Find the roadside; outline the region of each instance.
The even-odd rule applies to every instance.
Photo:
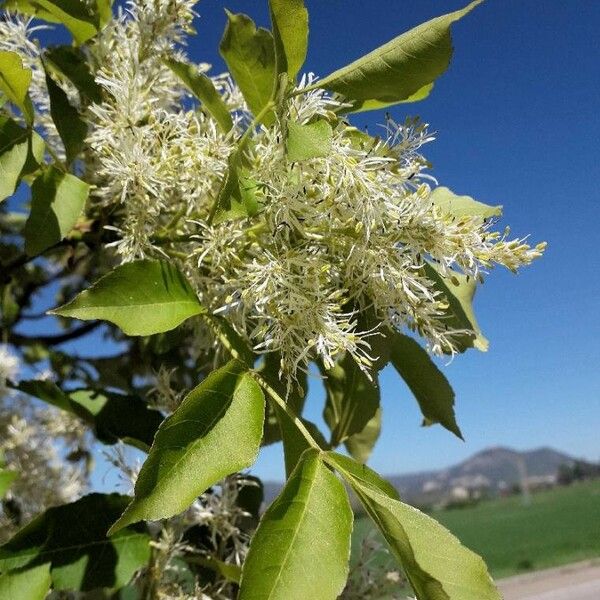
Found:
[[[498,586],[501,591],[504,600],[600,600],[600,559],[580,562],[556,568],[538,571],[533,573],[506,578],[498,581]]]

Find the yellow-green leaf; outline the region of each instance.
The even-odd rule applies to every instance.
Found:
[[[5,5],[7,8],[54,23],[63,24],[71,33],[78,44],[83,44],[95,35],[99,29],[99,16],[93,12],[83,0],[8,0]],[[104,6],[102,9],[103,20],[108,16]]]
[[[378,102],[373,108],[380,108],[382,103],[388,105],[410,99],[421,99],[430,91],[429,85],[447,69],[452,55],[452,44],[450,30],[452,24],[463,17],[483,0],[475,0],[463,9],[437,17],[410,30],[348,65],[321,79],[315,86],[337,92],[356,104],[358,108],[372,101]]]
[[[347,578],[352,522],[352,514],[346,491],[341,483],[322,461],[317,450],[306,450],[283,490],[265,513],[253,538],[242,572],[239,600],[335,600],[342,591]]]
[[[288,122],[288,134],[286,142],[286,148],[288,159],[293,162],[307,160],[314,158],[328,156],[331,150],[332,138],[333,134],[331,125],[324,119],[320,119],[312,123],[303,125],[293,122]]]
[[[115,324],[125,333],[132,336],[145,336],[172,330],[187,319],[205,311],[188,282],[176,267],[165,261],[149,260],[138,260],[118,267],[100,279],[88,289],[82,292],[70,302],[50,312],[55,315],[86,320],[106,320]]]
[[[54,167],[49,167],[38,176],[33,183],[32,190],[31,212],[24,229],[25,249],[28,255],[34,256],[40,253],[61,241],[73,228],[82,212],[89,193],[89,185],[73,175],[64,172]]]
[[[418,600],[501,600],[483,560],[460,543],[458,539],[433,519],[399,500],[395,490],[389,490],[389,484],[373,472],[347,458],[327,453],[326,460],[336,468],[352,488],[402,566]]]
[[[276,70],[273,36],[267,29],[257,28],[251,18],[243,14],[234,14],[227,11],[228,22],[220,46],[220,52],[243,95],[249,108],[256,117],[268,103],[272,96],[275,84]],[[268,111],[263,120],[264,124],[269,125],[274,121],[274,115],[272,111]]]
[[[462,439],[462,434],[456,422],[454,411],[454,392],[446,378],[438,368],[427,353],[414,339],[399,333],[390,333],[391,345],[391,362],[405,381],[417,400],[424,418],[424,424],[439,423],[457,436]]]
[[[209,113],[214,117],[222,131],[226,133],[233,127],[233,121],[228,109],[210,78],[204,74],[199,72],[195,66],[179,61],[173,59],[169,59],[164,62],[179,78],[194,95],[198,98]]]
[[[306,58],[308,43],[308,12],[305,7],[303,0],[269,0],[270,10],[275,46],[277,73],[287,73],[290,80],[294,80],[304,63]]]
[[[475,200],[469,196],[460,196],[455,194],[447,187],[441,186],[434,189],[431,194],[431,200],[443,213],[451,215],[455,217],[474,216],[478,216],[485,219],[502,215],[502,206],[491,206]]]
[[[49,565],[54,590],[90,591],[100,588],[120,588],[128,583],[136,570],[148,562],[150,555],[150,537],[144,525],[129,527],[112,536],[106,534],[109,525],[122,511],[130,498],[121,495],[92,493],[72,503],[53,507],[36,517],[16,533],[10,540],[0,547],[0,572],[9,574],[26,573],[35,574],[40,565]],[[25,596],[26,600],[31,600],[31,596]],[[7,597],[0,594],[3,600]]]
[[[476,290],[476,279],[457,272],[452,272],[451,276],[442,276],[432,264],[425,264],[425,272],[427,277],[433,281],[437,290],[441,291],[447,302],[444,317],[449,327],[456,329],[464,329],[473,333],[466,333],[458,338],[455,338],[456,342],[455,346],[461,352],[473,346],[481,351],[487,351],[490,343],[482,333],[474,313],[473,301]]]
[[[20,127],[14,120],[5,115],[0,115],[0,202],[14,193],[22,177],[34,171],[43,160],[44,148],[44,143],[40,136],[32,130]]]
[[[16,53],[8,51],[0,51],[0,91],[2,91],[10,102],[20,109],[27,122],[31,124],[34,118],[33,106],[29,97],[28,92],[32,77],[32,73],[30,69],[23,66],[22,60]]]
[[[260,387],[247,371],[247,366],[233,359],[225,366],[211,374],[189,394],[173,414],[162,423],[155,437],[153,445],[136,481],[134,498],[122,516],[111,528],[112,533],[130,524],[142,520],[155,520],[172,516],[188,508],[198,496],[227,475],[248,468],[254,461],[259,450],[264,418],[264,397]]]
[[[52,78],[46,68],[46,81],[49,99],[50,99],[50,112],[55,125],[64,146],[67,163],[69,165],[75,160],[84,147],[84,143],[87,133],[87,125],[81,117],[77,109],[71,105],[66,94],[63,90]]]
[[[49,563],[45,563],[33,568],[23,571],[8,572],[0,575],[0,598],[8,600],[44,600],[46,597],[51,585],[50,567]]]

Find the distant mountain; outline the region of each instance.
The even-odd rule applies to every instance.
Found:
[[[574,458],[551,448],[541,448],[523,452],[504,447],[492,447],[479,452],[459,464],[445,469],[420,472],[402,475],[385,476],[399,491],[403,499],[413,503],[439,498],[455,487],[475,487],[484,488],[493,494],[520,482],[523,475],[532,481],[537,479],[555,476],[560,466],[573,464]],[[281,488],[281,483],[265,482],[265,498],[268,503],[275,497]]]
[[[456,486],[486,488],[492,493],[512,486],[520,482],[523,476],[532,481],[542,478],[555,476],[560,466],[573,464],[575,458],[550,448],[542,448],[521,452],[505,447],[493,447],[479,452],[457,465],[438,471],[431,471],[388,477],[389,481],[397,488],[403,497],[410,500],[421,499],[428,494],[435,495],[435,492],[445,492]]]

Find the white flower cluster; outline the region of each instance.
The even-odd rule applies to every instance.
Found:
[[[11,352],[8,346],[4,345],[0,345],[0,400],[7,391],[6,385],[7,380],[14,380],[18,376],[20,364],[19,358]]]
[[[515,271],[542,254],[543,244],[531,248],[524,240],[512,240],[492,230],[493,222],[478,216],[457,217],[442,210],[432,199],[433,179],[425,172],[429,164],[421,154],[421,147],[433,139],[426,126],[413,118],[399,124],[389,119],[384,139],[373,138],[354,128],[338,116],[344,105],[320,89],[294,95],[272,126],[252,129],[239,182],[258,207],[258,215],[213,223],[209,216],[228,168],[228,159],[251,118],[240,91],[226,74],[212,78],[235,122],[231,132],[223,133],[209,114],[191,108],[190,98],[164,62],[165,58],[183,59],[181,47],[193,16],[193,0],[133,0],[89,47],[98,83],[104,89],[104,100],[88,109],[90,132],[85,163],[87,178],[94,184],[97,206],[110,208],[116,250],[124,262],[146,256],[164,256],[176,261],[193,283],[203,303],[226,318],[260,352],[279,352],[282,372],[289,381],[314,358],[329,368],[342,353],[349,353],[367,371],[371,363],[369,336],[379,334],[357,322],[361,311],[372,311],[380,327],[409,328],[423,336],[431,353],[454,353],[463,330],[452,329],[446,316],[447,301],[426,273],[427,260],[445,276],[457,271],[476,278],[497,263]],[[328,155],[292,163],[287,157],[285,142],[288,123],[307,124],[318,118],[326,120],[334,131]],[[299,88],[314,84],[313,75],[302,78]]]
[[[73,458],[88,442],[89,432],[78,419],[54,408],[41,408],[16,394],[9,398],[0,396],[0,453],[7,466],[19,474],[11,486],[0,511],[0,542],[4,541],[21,525],[51,506],[62,504],[76,500],[87,490],[87,464],[81,460],[66,460],[65,455],[69,450]]]

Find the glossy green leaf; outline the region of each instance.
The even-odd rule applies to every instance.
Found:
[[[276,73],[275,58],[273,36],[268,30],[256,27],[255,23],[247,16],[243,14],[233,14],[227,11],[228,22],[220,46],[220,52],[243,95],[249,108],[256,117],[271,99],[274,89]],[[265,116],[262,122],[269,126],[275,118],[271,110]]]
[[[370,483],[350,475],[345,471],[341,471],[361,501],[367,512],[379,529],[402,566],[418,600],[500,600],[500,596],[487,571],[484,561],[477,555],[465,547],[448,531],[433,519],[414,508],[388,495]]]
[[[128,527],[112,537],[105,537],[109,526],[125,507],[130,498],[116,494],[106,495],[94,493],[84,497],[73,503],[51,508],[28,524],[0,548],[0,572],[29,571],[50,562],[53,588],[87,591],[99,588],[119,588],[126,584],[138,568],[147,563],[150,556],[150,538],[144,526]]]
[[[414,395],[418,402],[426,424],[440,423],[447,429],[462,439],[462,434],[456,422],[454,411],[454,392],[443,373],[439,370],[426,351],[411,337],[398,333],[392,334],[391,361],[395,368],[402,377]]]
[[[426,88],[448,68],[452,53],[452,46],[450,30],[452,24],[463,17],[483,0],[476,0],[462,9],[430,20],[408,31],[350,64],[319,80],[317,86],[336,92],[356,103],[356,108],[360,108],[364,103],[375,101],[389,105],[415,96],[419,99],[430,90]],[[373,107],[380,108],[381,104]]]
[[[327,396],[323,416],[331,431],[331,445],[335,447],[343,442],[353,435],[363,431],[369,422],[375,415],[380,403],[380,396],[376,378],[373,383],[348,354],[330,370],[321,369]]]
[[[286,148],[288,159],[293,162],[307,160],[319,157],[325,157],[330,154],[333,134],[331,125],[324,119],[320,119],[312,123],[303,125],[292,122],[288,123],[288,135],[286,141]]]
[[[135,497],[123,515],[110,530],[117,531],[128,524],[143,520],[154,520],[172,516],[188,508],[198,496],[225,476],[249,467],[254,461],[259,450],[264,418],[264,397],[261,389],[241,362],[234,360],[212,373],[188,395],[175,412],[163,422],[157,433],[148,457],[141,470],[135,486]]]
[[[309,449],[303,456],[280,494],[264,514],[252,540],[249,552],[243,567],[239,600],[305,600],[335,600],[342,591],[347,578],[352,522],[352,514],[346,491],[340,481],[323,463],[317,451]]]
[[[55,315],[86,320],[100,319],[115,323],[125,334],[133,336],[145,336],[172,330],[187,319],[204,311],[189,283],[176,267],[167,262],[155,260],[138,260],[118,267],[100,279],[88,289],[82,292],[69,303],[50,312]]]
[[[32,77],[32,73],[30,69],[23,66],[21,59],[18,54],[8,51],[0,51],[0,90],[10,102],[20,109],[29,124],[33,123],[34,115],[33,106],[29,97],[28,92]]]
[[[99,103],[102,99],[102,87],[96,83],[94,77],[91,72],[85,56],[81,50],[75,47],[62,45],[50,48],[46,52],[44,57],[47,65],[53,70],[68,79],[77,89],[84,98],[89,101]]]
[[[9,0],[5,3],[6,7],[50,22],[63,24],[71,33],[78,44],[83,44],[95,35],[98,31],[99,19],[98,15],[92,12],[84,0]]]
[[[0,575],[0,598],[7,600],[44,600],[46,597],[51,585],[50,564],[42,564],[38,566],[21,572],[11,572]]]
[[[502,215],[502,206],[490,206],[475,200],[471,197],[467,196],[459,196],[455,194],[447,187],[440,186],[434,189],[431,194],[431,200],[443,213],[451,215],[455,217],[476,216],[481,217],[485,219]]]
[[[105,444],[113,444],[120,440],[144,450],[148,449],[152,443],[155,434],[164,418],[160,412],[149,408],[141,398],[107,391],[79,390],[64,392],[53,382],[44,380],[20,381],[16,388],[79,417],[91,426],[97,438]]]
[[[23,232],[25,239],[25,249],[28,255],[34,256],[56,244],[66,237],[73,228],[82,212],[89,193],[89,185],[76,177],[51,166],[42,172],[35,180],[32,186],[31,212]]]
[[[308,12],[305,7],[303,0],[269,0],[271,18],[273,29],[277,70],[277,73],[287,73],[290,80],[294,81],[306,59],[308,43]]]
[[[43,160],[44,148],[44,143],[38,134],[33,131],[21,127],[12,119],[5,115],[0,115],[0,202],[9,197],[14,193],[22,177],[34,171]]]
[[[66,94],[63,90],[52,78],[46,69],[46,81],[49,99],[50,99],[50,112],[55,125],[64,146],[67,162],[69,165],[75,160],[82,150],[87,133],[87,125],[80,116],[78,110],[71,105]]]
[[[437,290],[441,292],[447,301],[444,317],[449,327],[453,329],[463,329],[467,331],[464,335],[455,337],[455,347],[461,352],[473,346],[481,351],[487,351],[489,342],[482,333],[474,313],[473,302],[477,286],[475,278],[456,272],[449,277],[442,276],[432,264],[425,264],[425,272],[427,277],[433,281]]]
[[[222,131],[226,133],[233,127],[233,121],[228,109],[214,85],[211,79],[204,74],[199,72],[195,66],[171,59],[164,62],[179,78],[194,95],[199,99],[206,110],[214,117]]]
[[[380,435],[382,422],[382,410],[380,406],[374,415],[365,425],[362,431],[355,433],[345,440],[344,444],[349,454],[358,461],[365,464],[369,458]]]

